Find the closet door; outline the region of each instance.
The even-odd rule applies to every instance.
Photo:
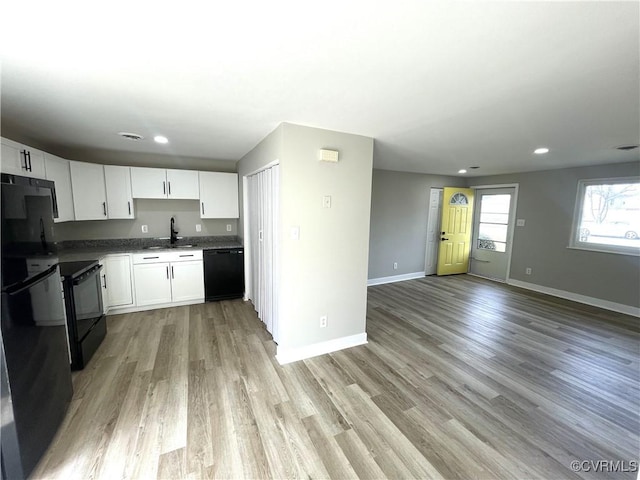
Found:
[[[249,223],[251,252],[251,293],[250,298],[259,317],[265,324],[277,343],[277,294],[278,290],[277,259],[277,236],[279,167],[275,166],[260,172],[248,178]]]

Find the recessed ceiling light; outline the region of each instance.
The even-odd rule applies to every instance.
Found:
[[[461,169],[457,172],[461,174],[467,173],[467,170],[465,169]]]
[[[161,144],[165,144],[168,143],[168,139],[165,137],[160,135],[156,135],[154,138],[154,141]]]
[[[136,141],[141,140],[144,138],[144,137],[136,133],[126,132],[118,132],[118,136],[119,135],[127,139]]]
[[[538,148],[535,150],[534,151],[535,154],[545,154],[549,152],[549,148],[543,147],[539,148]]]

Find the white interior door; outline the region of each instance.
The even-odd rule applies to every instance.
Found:
[[[247,177],[248,191],[249,236],[251,262],[250,266],[251,287],[248,297],[252,302],[259,318],[264,322],[267,329],[272,335],[275,341],[278,342],[278,277],[277,266],[278,224],[279,166],[276,165]]]
[[[474,219],[473,237],[471,255],[470,273],[495,280],[506,281],[510,262],[515,214],[516,191],[515,187],[506,187],[502,188],[480,189],[476,190],[476,208]]]
[[[438,248],[440,240],[441,206],[443,194],[443,189],[439,188],[431,188],[430,192],[427,225],[426,251],[425,258],[425,275],[429,275],[436,274],[438,257]]]

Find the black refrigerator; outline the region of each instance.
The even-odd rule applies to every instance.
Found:
[[[0,377],[1,411],[0,456],[3,479],[18,479],[27,478],[45,452],[64,418],[72,396],[70,360],[60,273],[52,239],[55,208],[55,191],[53,182],[1,174],[1,209],[2,215],[1,232],[2,254],[1,264]]]

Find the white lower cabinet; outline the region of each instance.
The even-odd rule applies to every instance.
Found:
[[[131,254],[118,254],[116,255],[108,255],[104,260],[103,266],[104,276],[104,286],[107,294],[106,297],[107,305],[109,309],[129,306],[133,306],[133,296],[131,272]]]
[[[134,265],[134,278],[137,306],[145,306],[166,303],[170,303],[172,299],[171,290],[171,282],[169,274],[169,263],[154,263],[150,264]]]
[[[174,252],[161,252],[150,254],[133,254],[133,267],[136,301],[136,305],[141,307],[153,305],[166,304],[204,300],[204,277],[202,257],[202,251],[191,252],[178,251]]]
[[[196,300],[204,298],[204,282],[203,263],[201,259],[200,261],[187,261],[170,263],[172,288],[172,301],[177,302]]]

